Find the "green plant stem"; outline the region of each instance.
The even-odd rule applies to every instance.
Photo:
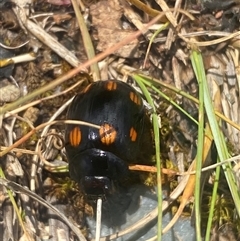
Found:
[[[202,69],[202,64],[199,64],[198,59],[198,55],[199,53],[195,51],[192,51],[191,56],[190,56],[192,64],[196,77],[198,81],[199,89],[199,115],[198,119],[199,123],[198,128],[197,154],[196,169],[196,176],[195,191],[194,196],[195,215],[196,237],[197,241],[201,241],[202,240],[201,235],[201,210],[200,206],[201,200],[201,173],[203,157],[204,139],[204,101],[203,84],[203,80],[204,76],[202,74],[206,70]]]
[[[95,53],[91,38],[89,34],[88,29],[87,27],[83,16],[76,1],[77,0],[72,0],[72,3],[76,16],[82,36],[83,41],[85,49],[88,59],[91,59],[95,57]],[[98,63],[94,63],[90,66],[94,81],[100,80],[100,74],[98,66]]]
[[[199,104],[199,100],[196,98],[181,90],[180,90],[174,86],[166,83],[165,82],[154,78],[150,78],[149,76],[139,73],[137,74],[142,77],[148,84],[146,85],[150,86],[154,86],[153,87],[155,91],[156,89],[156,87],[154,87],[155,86],[149,83],[154,83],[156,86],[156,84],[166,88],[170,90],[171,90],[177,94],[178,94],[192,101],[197,104]],[[216,110],[214,110],[214,113],[223,120],[227,122],[227,123],[231,125],[235,128],[240,131],[240,126],[224,116],[223,114]],[[131,73],[128,74],[131,75]]]
[[[200,74],[202,74],[203,87],[204,97],[204,103],[207,116],[208,120],[216,147],[219,158],[221,162],[229,158],[229,155],[225,140],[225,139],[219,125],[221,124],[220,119],[216,117],[211,97],[210,96],[208,85],[205,73],[205,71],[204,71]],[[237,185],[236,184],[231,164],[227,163],[222,165],[226,179],[228,183],[229,188],[234,201],[237,213],[240,218],[240,198]],[[201,54],[197,54],[196,57],[199,65],[201,69],[205,69],[204,68],[203,60]]]
[[[27,231],[24,225],[21,214],[20,213],[19,209],[13,196],[13,194],[11,190],[7,189],[8,196],[10,200],[17,215],[20,225],[22,228],[24,233],[28,236]],[[4,172],[3,171],[1,167],[0,168],[0,176],[1,178],[5,178]]]
[[[162,233],[162,192],[161,169],[160,150],[160,137],[159,130],[158,117],[157,115],[155,106],[153,101],[146,87],[143,83],[144,82],[145,82],[142,78],[137,75],[133,75],[133,77],[136,81],[140,87],[143,92],[144,96],[145,96],[147,101],[151,106],[153,109],[152,119],[153,121],[153,127],[155,142],[156,163],[157,169],[157,185],[158,205],[158,215],[157,234],[157,241],[161,241]]]
[[[207,225],[207,228],[205,237],[205,241],[210,241],[211,234],[212,222],[214,215],[214,211],[216,207],[217,193],[218,188],[219,184],[220,170],[221,170],[219,165],[216,169],[216,172],[215,177],[213,190],[209,213]],[[218,161],[219,163],[219,160]]]
[[[198,125],[198,121],[196,120],[181,107],[169,97],[162,92],[148,81],[149,80],[143,79],[145,78],[140,75],[137,76],[141,77],[141,79],[144,84],[152,89],[166,100],[168,101],[182,113],[184,114],[197,125]],[[134,74],[131,75],[134,76]]]

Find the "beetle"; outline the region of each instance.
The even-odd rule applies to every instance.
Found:
[[[149,117],[146,112],[141,96],[136,92],[134,88],[126,83],[115,80],[108,80],[106,81],[99,81],[92,83],[75,96],[68,109],[67,116],[67,120],[78,120],[92,123],[100,126],[99,129],[85,125],[73,124],[66,125],[65,134],[65,145],[66,153],[69,164],[69,169],[70,177],[81,185],[85,193],[90,196],[102,196],[112,192],[113,187],[113,183],[122,181],[128,177],[128,165],[137,163],[140,164],[149,164],[153,151],[151,124]]]

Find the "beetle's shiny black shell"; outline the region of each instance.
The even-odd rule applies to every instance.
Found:
[[[152,141],[150,120],[146,114],[142,100],[140,96],[132,87],[125,83],[113,80],[107,81],[99,81],[91,84],[84,89],[80,94],[76,95],[69,108],[66,119],[86,121],[100,126],[100,129],[82,125],[66,125],[65,139],[66,145],[66,151],[69,163],[69,169],[71,178],[81,184],[87,194],[94,195],[101,195],[107,193],[111,187],[111,182],[119,181],[128,175],[128,164],[138,163],[139,164],[145,164],[149,163],[152,153]]]

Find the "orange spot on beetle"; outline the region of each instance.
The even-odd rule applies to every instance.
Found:
[[[117,131],[110,125],[106,123],[107,124],[102,125],[99,130],[100,138],[101,142],[106,145],[110,145],[110,144],[114,143],[115,140],[117,135]]]
[[[131,141],[135,142],[137,138],[137,134],[136,130],[132,127],[130,130],[130,137]]]
[[[80,144],[81,140],[81,131],[79,127],[78,126],[73,129],[71,131],[69,135],[69,140],[71,145],[75,147],[76,147]]]
[[[141,105],[141,101],[140,97],[133,92],[131,90],[130,94],[130,98],[135,104],[140,105]]]
[[[117,88],[117,83],[113,81],[107,81],[105,87],[106,89],[110,91],[118,89]]]

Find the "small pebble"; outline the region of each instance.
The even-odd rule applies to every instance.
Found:
[[[0,99],[0,103],[5,102],[12,102],[16,100],[20,97],[20,90],[17,86],[10,84],[0,88],[0,94],[1,92]]]

